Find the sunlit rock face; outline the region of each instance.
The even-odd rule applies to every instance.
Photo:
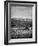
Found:
[[[10,31],[11,35],[11,38],[32,38],[32,28],[31,30],[32,26],[32,20],[29,19],[29,22],[27,18],[27,20],[23,19],[15,19],[17,18],[13,19],[15,18],[11,19],[11,33]],[[27,35],[27,36],[26,37],[26,35]]]

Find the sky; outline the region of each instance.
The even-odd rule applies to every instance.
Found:
[[[11,9],[11,18],[32,18],[32,7],[28,7],[20,6],[12,6]]]

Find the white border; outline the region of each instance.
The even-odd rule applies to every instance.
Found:
[[[33,25],[33,29],[32,33],[33,31],[33,36],[31,40],[31,38],[27,38],[19,39],[13,39],[9,40],[9,43],[21,42],[30,42],[35,41],[35,3],[32,9],[32,17]],[[8,3],[8,5],[9,6],[10,6],[10,3]],[[9,8],[8,6],[8,12],[10,10],[9,9]],[[9,15],[10,12],[9,12],[8,13],[8,17]]]

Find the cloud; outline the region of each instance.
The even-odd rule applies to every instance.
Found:
[[[14,7],[16,6],[12,6],[11,9],[11,18],[15,18],[13,17],[20,18],[32,18],[32,8],[30,7],[25,7],[21,6],[23,7],[19,6]]]

